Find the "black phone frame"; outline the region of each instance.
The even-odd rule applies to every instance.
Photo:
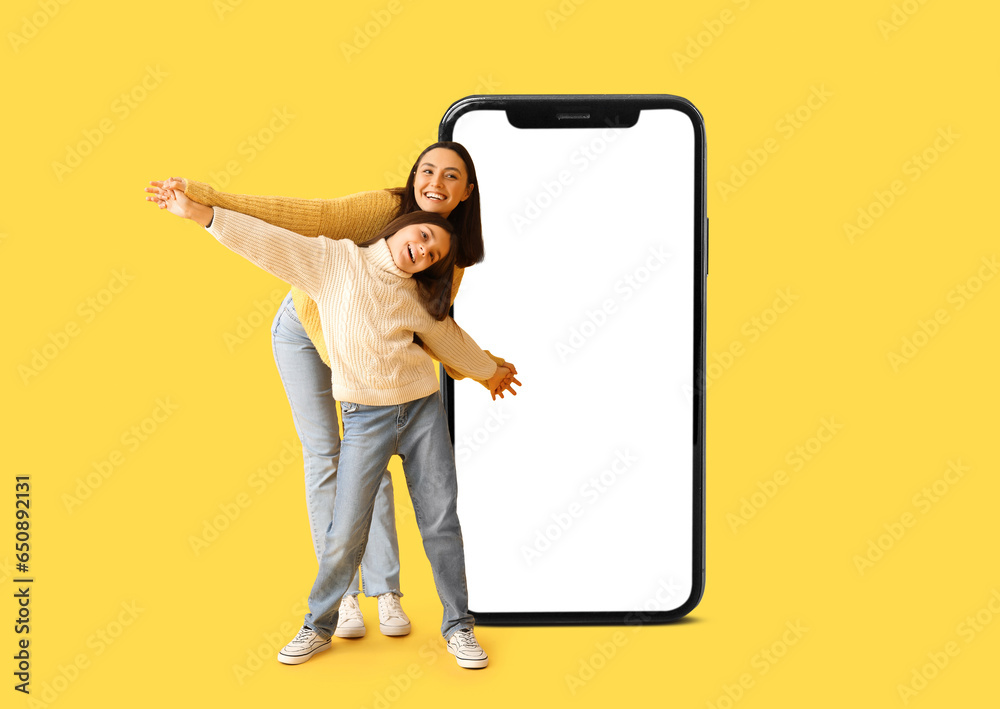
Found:
[[[454,102],[444,114],[439,127],[439,141],[451,141],[457,119],[473,110],[504,110],[513,126],[521,128],[573,128],[628,127],[635,125],[642,109],[673,109],[688,115],[694,131],[694,239],[694,366],[692,390],[693,440],[692,590],[688,600],[670,611],[477,612],[470,608],[478,624],[498,626],[625,625],[665,624],[681,620],[697,606],[703,596],[705,581],[705,402],[706,300],[708,265],[708,242],[706,141],[703,116],[691,102],[681,97],[667,94],[604,94],[584,95],[540,94],[536,95],[471,95]],[[441,367],[441,395],[446,409],[450,437],[454,447],[454,381]]]

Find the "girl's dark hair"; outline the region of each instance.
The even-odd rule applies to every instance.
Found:
[[[418,210],[410,212],[396,218],[388,224],[373,238],[358,246],[367,247],[391,236],[401,229],[416,224],[430,224],[441,228],[448,232],[451,237],[451,246],[446,254],[428,268],[411,276],[418,286],[418,294],[427,311],[438,321],[443,320],[448,314],[450,308],[456,250],[455,245],[455,226],[447,219],[438,214]]]
[[[414,163],[403,188],[392,188],[387,190],[400,197],[400,205],[396,217],[420,210],[414,195],[414,181],[417,168],[426,153],[437,148],[444,148],[455,152],[465,163],[468,183],[475,186],[470,197],[459,203],[447,218],[454,227],[453,232],[454,242],[451,250],[455,252],[455,265],[461,268],[466,268],[482,261],[484,257],[484,249],[480,210],[479,187],[474,164],[468,150],[459,143],[451,141],[443,141],[432,144],[423,150]]]

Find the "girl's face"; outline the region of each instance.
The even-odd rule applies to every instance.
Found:
[[[447,148],[435,148],[422,156],[419,160],[414,178],[414,196],[420,210],[434,212],[446,217],[463,201],[473,193],[474,185],[468,183],[468,178],[464,161],[453,151]]]
[[[438,226],[426,224],[414,224],[401,229],[386,239],[395,265],[401,270],[410,274],[418,273],[426,269],[446,256],[450,248],[450,232]]]

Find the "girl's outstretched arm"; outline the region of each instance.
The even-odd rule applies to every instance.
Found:
[[[440,321],[436,321],[426,331],[419,333],[423,341],[441,355],[440,361],[449,368],[483,383],[491,393],[494,399],[505,390],[515,393],[510,384],[521,384],[513,377],[516,373],[512,365],[500,364],[490,355],[488,356],[462,328],[449,316]]]
[[[215,207],[213,217],[207,230],[221,243],[269,273],[302,290],[312,298],[317,299],[327,280],[327,276],[338,267],[337,256],[340,252],[331,240],[309,238],[247,215]]]
[[[273,275],[301,289],[315,299],[322,288],[326,275],[334,266],[333,243],[325,239],[311,239],[244,214],[198,204],[177,190],[166,190],[163,208],[174,214],[194,221],[204,227],[222,244]]]
[[[384,190],[363,192],[332,199],[305,199],[277,196],[263,196],[220,192],[205,183],[178,177],[172,177],[162,181],[152,181],[145,191],[151,194],[146,199],[157,204],[162,209],[167,207],[167,195],[172,191],[180,192],[195,202],[209,207],[216,206],[249,215],[305,236],[314,237],[321,235],[333,239],[347,238],[357,243],[368,241],[393,219],[400,203],[398,197]],[[453,279],[452,302],[456,298],[465,270],[456,268]],[[445,364],[446,371],[455,380],[466,378],[462,373]],[[487,355],[498,365],[508,364],[501,358],[487,351]],[[429,346],[423,345],[424,350],[435,360],[442,360]],[[478,380],[489,389],[487,380]]]

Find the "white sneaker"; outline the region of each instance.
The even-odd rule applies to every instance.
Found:
[[[278,654],[277,658],[279,662],[292,665],[304,663],[315,654],[328,649],[331,644],[330,638],[324,639],[307,626],[304,625],[298,633]]]
[[[459,666],[465,668],[485,668],[488,664],[488,656],[476,640],[474,633],[471,629],[464,629],[456,632],[449,638],[447,645],[448,651],[455,656]]]
[[[398,596],[391,592],[377,596],[380,625],[380,631],[386,636],[400,636],[409,634],[411,627],[410,621],[406,613],[402,610]]]
[[[362,637],[367,633],[362,613],[355,595],[344,595],[340,604],[338,615],[338,623],[334,635],[340,638],[357,638]]]

